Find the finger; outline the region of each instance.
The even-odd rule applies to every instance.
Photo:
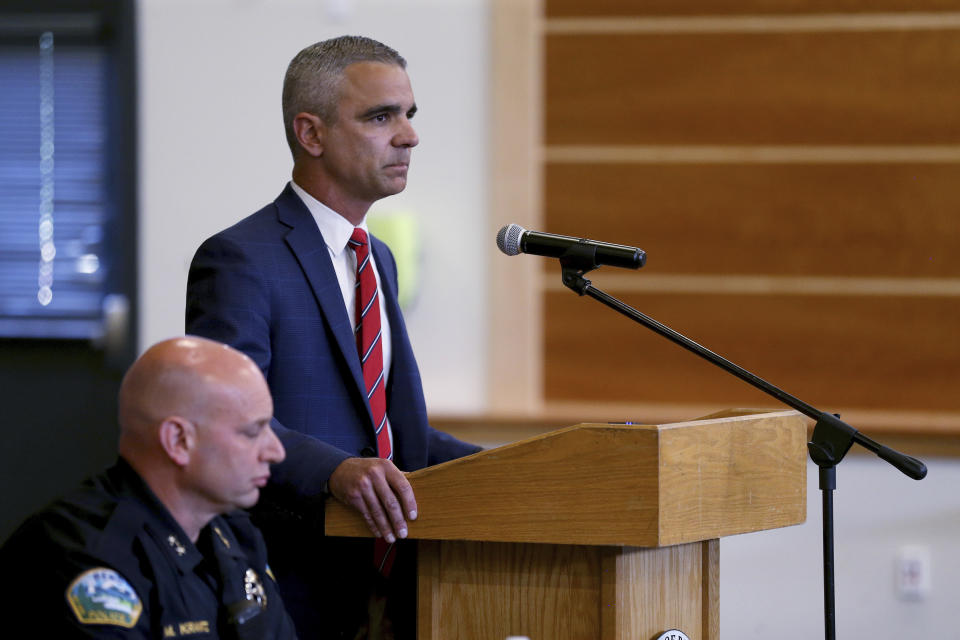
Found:
[[[352,476],[348,474],[345,482],[342,475],[331,476],[330,489],[334,496],[342,502],[356,510],[362,517],[375,537],[381,537],[381,531],[372,515],[368,506],[371,499],[367,496],[373,494],[372,482],[365,475]]]
[[[389,521],[392,532],[399,538],[405,538],[407,535],[407,525],[400,502],[397,498],[391,485],[388,481],[386,477],[380,477],[375,482],[375,486],[380,503]]]
[[[373,534],[377,537],[381,537],[382,533],[368,507],[369,500],[366,496],[367,493],[373,493],[369,486],[366,490],[359,486],[356,491],[352,491],[348,494],[348,498],[345,502],[358,511],[365,521]]]
[[[375,482],[369,491],[365,491],[363,495],[366,509],[378,530],[377,533],[378,537],[383,537],[387,542],[391,543],[395,542],[396,538],[390,521],[382,503],[380,496],[375,488],[379,485]]]
[[[387,478],[393,490],[393,492],[399,500],[404,514],[408,520],[415,520],[417,517],[417,505],[413,489],[405,475],[396,468],[395,472],[388,474]]]

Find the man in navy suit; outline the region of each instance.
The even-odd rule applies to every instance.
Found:
[[[450,460],[480,449],[429,427],[419,373],[398,303],[396,265],[388,246],[370,235],[380,312],[388,430],[393,460],[378,457],[378,443],[355,336],[356,257],[347,244],[356,227],[366,231],[365,216],[373,202],[404,190],[412,151],[419,141],[410,121],[417,109],[403,59],[395,50],[368,38],[345,36],[311,45],[296,55],[288,67],[283,88],[283,118],[294,161],[292,180],[274,202],[204,242],[193,259],[188,280],[186,332],[220,340],[248,354],[263,369],[275,404],[275,427],[288,456],[274,471],[254,517],[264,532],[283,597],[302,638],[390,637],[390,619],[397,638],[413,636],[415,560],[400,543],[391,577],[384,581],[374,567],[370,541],[323,538],[323,500],[330,495],[359,510],[374,534],[390,543],[406,537],[408,521],[416,518],[416,498],[403,472]],[[385,598],[387,629],[379,628]]]

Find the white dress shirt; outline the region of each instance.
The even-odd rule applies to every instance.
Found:
[[[316,199],[291,180],[290,185],[310,211],[323,237],[333,265],[351,326],[356,327],[356,309],[355,305],[356,287],[356,253],[348,247],[348,242],[355,228],[348,220]],[[384,376],[383,384],[386,389],[390,368],[392,351],[391,331],[386,309],[383,288],[371,246],[370,259],[377,282],[380,313]],[[388,418],[386,427],[393,447],[393,437]],[[358,227],[367,232],[366,219]]]

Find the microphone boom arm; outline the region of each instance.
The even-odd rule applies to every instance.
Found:
[[[854,442],[868,449],[910,477],[917,480],[924,478],[927,472],[924,464],[916,459],[879,444],[865,436],[835,415],[821,411],[721,356],[593,286],[583,275],[598,267],[592,258],[588,247],[571,247],[560,260],[563,284],[581,296],[586,295],[645,326],[660,335],[717,366],[810,418],[816,422],[812,439],[809,445],[811,457],[817,464],[823,462],[835,465],[841,461]]]
[[[855,442],[868,449],[913,479],[922,480],[927,474],[926,466],[920,461],[875,442],[841,420],[838,415],[823,412],[793,396],[661,323],[594,287],[583,275],[598,267],[595,252],[588,247],[575,245],[568,248],[560,258],[563,284],[581,296],[587,295],[643,325],[678,345],[699,356],[816,421],[808,448],[809,455],[819,468],[819,483],[822,494],[823,536],[824,627],[826,640],[836,640],[834,568],[833,492],[836,488],[836,467]]]

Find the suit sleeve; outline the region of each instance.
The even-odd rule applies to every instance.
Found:
[[[246,246],[220,235],[209,239],[201,245],[194,257],[189,271],[186,301],[186,333],[219,341],[247,354],[257,365],[268,379],[271,362],[271,290],[255,259],[255,245]],[[312,437],[286,427],[274,418],[271,424],[286,449],[286,460],[273,468],[271,482],[275,488],[294,498],[311,498],[327,491],[327,482],[334,469],[350,455],[345,451]]]

